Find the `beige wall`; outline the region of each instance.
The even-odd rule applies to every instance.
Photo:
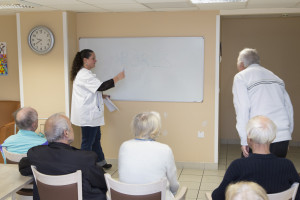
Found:
[[[226,141],[239,141],[238,135],[235,126],[235,113],[232,101],[232,84],[234,75],[237,73],[236,65],[236,61],[239,51],[245,47],[256,48],[260,54],[261,60],[261,64],[272,71],[285,81],[286,88],[291,98],[293,104],[294,110],[295,129],[293,135],[293,142],[300,142],[300,135],[296,133],[300,132],[299,122],[300,124],[300,116],[299,112],[300,108],[300,95],[299,91],[300,85],[299,77],[300,71],[299,61],[300,43],[299,35],[300,35],[300,17],[290,17],[288,18],[223,18],[221,21],[222,26],[221,31],[221,38],[223,54],[220,69],[220,139]]]
[[[214,163],[215,119],[215,86],[216,18],[218,12],[210,11],[208,12],[175,12],[119,13],[82,13],[78,14],[68,13],[68,45],[69,55],[68,60],[70,66],[78,48],[78,38],[83,37],[133,37],[162,36],[203,36],[205,40],[204,103],[179,103],[157,102],[133,102],[119,101],[115,102],[120,109],[119,112],[110,113],[106,110],[105,116],[106,124],[102,129],[103,134],[102,143],[107,159],[113,159],[117,158],[120,144],[124,141],[132,138],[129,125],[133,116],[139,112],[153,110],[157,111],[162,115],[163,133],[158,140],[171,146],[174,152],[176,161],[194,163]],[[63,25],[62,12],[45,12],[35,13],[20,13],[20,19],[23,80],[24,102],[25,106],[31,106],[37,109],[40,117],[47,117],[53,113],[65,111],[65,90]],[[45,55],[38,55],[31,50],[27,43],[27,37],[30,30],[37,25],[44,25],[50,28],[55,36],[55,44],[53,50]],[[74,146],[80,146],[80,129],[76,128],[76,139]],[[197,131],[204,131],[205,138],[197,138]],[[16,28],[10,31],[16,35]],[[101,55],[97,55],[100,60]],[[15,50],[17,55],[17,46]]]
[[[77,34],[78,38],[83,37],[133,37],[162,36],[204,36],[205,41],[204,99],[203,103],[179,103],[157,102],[139,102],[117,101],[115,102],[121,111],[110,113],[106,110],[105,117],[106,125],[102,127],[102,143],[106,157],[113,159],[118,158],[118,151],[122,142],[132,138],[129,125],[134,115],[140,112],[154,110],[159,112],[162,116],[162,125],[163,133],[158,140],[171,146],[175,156],[175,160],[180,162],[203,163],[214,163],[214,122],[215,112],[214,106],[215,98],[215,75],[216,33],[216,15],[219,13],[211,11],[212,12],[167,12],[127,13],[77,14]],[[198,138],[196,133],[200,130],[205,132],[205,138]],[[97,55],[97,59],[101,59],[101,55]],[[117,83],[122,85],[122,82]],[[180,95],[180,90],[177,94]]]
[[[17,101],[20,100],[19,83],[19,77],[18,60],[17,35],[16,16],[15,16],[9,15],[11,16],[0,16],[1,26],[2,27],[0,33],[0,42],[6,42],[7,48],[7,55],[8,75],[6,76],[0,76],[0,83],[1,87],[0,100],[13,100]]]
[[[35,13],[20,13],[20,20],[22,55],[23,84],[24,98],[24,106],[31,106],[37,109],[39,116],[45,118],[56,112],[65,112],[65,96],[64,69],[63,38],[63,29],[62,12],[42,12],[38,13],[34,12]],[[53,31],[55,39],[55,43],[53,49],[48,53],[44,55],[40,55],[32,51],[28,46],[27,39],[30,30],[37,25],[45,25]]]

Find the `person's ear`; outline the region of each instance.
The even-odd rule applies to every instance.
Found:
[[[245,67],[243,62],[240,62],[238,65],[238,70],[239,72],[245,69],[247,67]]]
[[[38,127],[38,120],[32,123],[32,129],[35,131]]]
[[[83,65],[85,66],[87,63],[87,58],[83,58]]]
[[[69,131],[68,130],[64,130],[64,136],[65,138],[69,138]]]
[[[250,137],[250,139],[248,139],[248,146],[250,146],[251,147],[253,143],[253,141]]]

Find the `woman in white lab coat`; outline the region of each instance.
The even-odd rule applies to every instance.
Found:
[[[114,87],[117,82],[125,77],[124,71],[120,72],[118,75],[111,79],[103,82],[101,82],[91,70],[91,69],[95,67],[96,59],[95,53],[89,49],[84,49],[76,54],[75,59],[74,57],[71,73],[71,81],[73,81],[72,106],[71,107],[71,120],[72,124],[76,125],[81,127],[82,133],[82,138],[81,149],[86,150],[91,150],[97,153],[98,157],[97,165],[101,166],[107,169],[113,165],[107,163],[104,156],[101,145],[100,141],[101,137],[101,133],[100,126],[104,126],[104,113],[103,96],[102,92],[111,88]]]

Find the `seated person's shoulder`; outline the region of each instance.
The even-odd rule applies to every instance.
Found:
[[[31,155],[40,154],[47,150],[48,148],[48,146],[46,145],[39,145],[32,147],[28,150],[27,155],[29,158],[30,156]]]
[[[74,150],[73,152],[77,155],[75,156],[81,157],[85,160],[93,160],[93,159],[97,160],[97,154],[93,151],[89,151],[78,149],[74,147],[72,147],[72,150]]]
[[[16,135],[11,135],[5,139],[3,144],[7,143],[8,142],[12,142],[16,140]]]
[[[31,151],[37,151],[45,149],[49,148],[48,147],[47,145],[36,145],[38,146],[34,146],[29,149],[28,152]]]
[[[290,160],[286,158],[276,158],[281,161],[280,162],[284,163],[286,165],[290,166],[294,166],[293,162]]]
[[[159,142],[155,142],[156,146],[162,150],[171,151],[172,151],[171,147],[166,144],[164,144]]]

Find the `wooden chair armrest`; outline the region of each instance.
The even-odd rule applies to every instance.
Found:
[[[185,186],[184,185],[176,195],[174,199],[175,200],[181,200],[185,199],[185,198],[188,188]]]
[[[207,200],[212,200],[211,193],[210,192],[206,192],[205,195]]]

